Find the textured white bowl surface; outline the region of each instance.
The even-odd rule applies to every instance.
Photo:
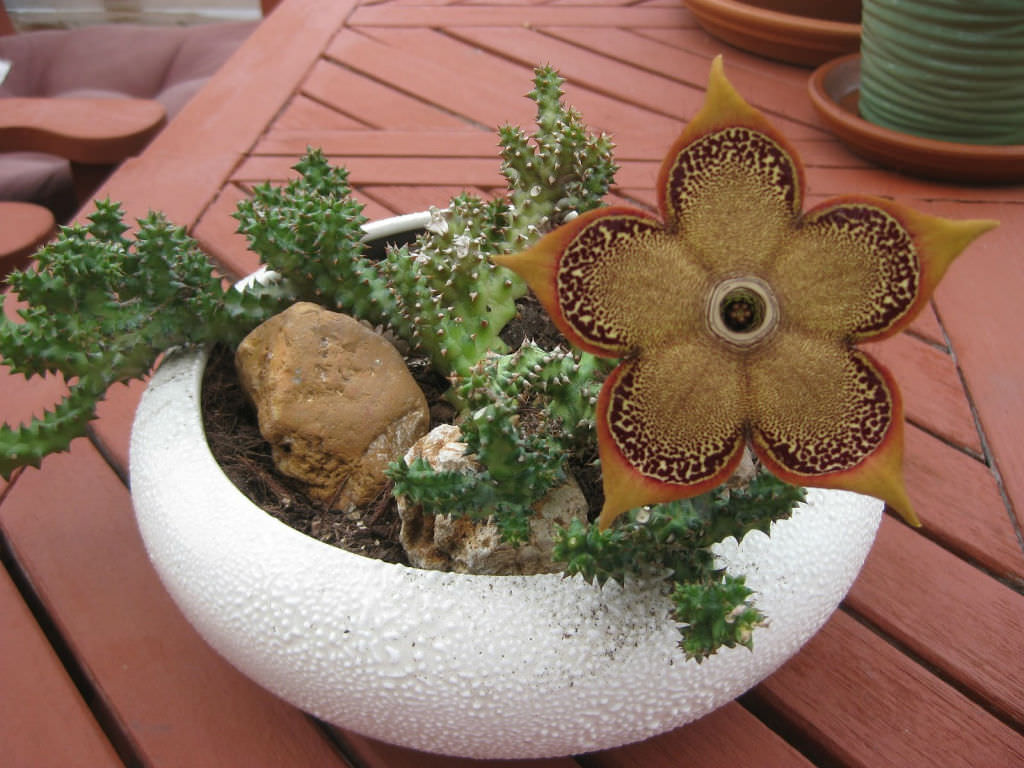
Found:
[[[205,442],[198,403],[205,353],[190,352],[171,355],[155,374],[137,412],[131,443],[131,485],[138,523],[149,555],[167,590],[208,643],[245,674],[279,696],[329,722],[381,740],[423,750],[472,757],[538,757],[575,754],[640,740],[694,720],[743,693],[781,665],[823,624],[849,589],[867,554],[880,521],[882,502],[845,492],[810,490],[807,503],[787,521],[774,524],[771,538],[756,532],[718,546],[732,572],[744,573],[771,625],[754,631],[754,649],[724,649],[701,664],[683,659],[668,600],[636,584],[596,586],[557,575],[490,577],[423,571],[369,559],[319,543],[270,517],[244,497],[220,471]]]

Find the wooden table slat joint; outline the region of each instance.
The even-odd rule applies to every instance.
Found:
[[[72,650],[71,644],[59,628],[59,620],[52,614],[36,591],[31,579],[19,562],[14,547],[0,528],[0,565],[7,573],[50,645],[57,658],[92,714],[97,724],[127,768],[145,765],[128,729],[123,728],[113,710],[92,679],[83,663]],[[52,514],[59,514],[59,510],[51,510]]]
[[[854,608],[844,603],[840,608],[845,614],[927,672],[962,695],[990,715],[1024,736],[1024,724],[1011,714],[1000,708],[992,701],[941,666],[925,658],[907,643],[901,641],[869,618]]]

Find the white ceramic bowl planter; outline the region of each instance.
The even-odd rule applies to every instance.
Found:
[[[155,374],[137,412],[131,443],[131,486],[139,527],[155,568],[179,607],[212,647],[260,685],[322,719],[374,738],[422,750],[472,757],[521,758],[576,754],[644,739],[694,720],[743,693],[777,668],[820,628],[850,587],[875,537],[883,503],[847,492],[814,490],[789,520],[775,524],[770,538],[758,533],[720,545],[719,552],[731,571],[745,574],[771,624],[755,631],[753,653],[745,648],[723,649],[700,665],[683,657],[667,599],[642,590],[638,584],[596,586],[557,575],[492,577],[423,571],[361,557],[313,540],[269,516],[238,491],[218,467],[205,442],[199,403],[205,351],[172,354]]]

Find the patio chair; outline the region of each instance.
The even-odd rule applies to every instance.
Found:
[[[140,152],[166,121],[172,118],[250,34],[257,22],[222,23],[185,27],[153,27],[113,24],[66,30],[50,30],[16,33],[0,0],[0,59],[10,62],[9,71],[0,86],[0,199],[39,203],[53,211],[58,221],[67,220],[89,197],[110,171],[125,158]]]

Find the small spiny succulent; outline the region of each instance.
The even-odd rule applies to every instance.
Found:
[[[382,259],[368,257],[362,246],[363,206],[352,197],[346,169],[332,166],[322,152],[312,149],[297,163],[298,178],[279,188],[261,184],[237,209],[238,229],[277,278],[228,289],[194,240],[157,213],[142,219],[133,238],[117,205],[99,201],[88,225],[64,228],[56,241],[38,253],[35,268],[12,274],[9,284],[30,306],[20,311],[22,322],[0,321],[0,354],[12,369],[28,376],[56,371],[72,382],[69,395],[45,416],[21,427],[0,426],[0,476],[69,446],[95,415],[95,405],[112,383],[146,375],[165,348],[192,343],[237,343],[249,330],[295,301],[314,301],[389,330],[452,382],[448,395],[457,408],[464,441],[481,468],[460,473],[434,471],[424,460],[391,464],[395,490],[430,513],[494,519],[503,537],[514,544],[526,540],[535,502],[567,477],[569,457],[591,465],[598,455],[594,435],[602,383],[616,361],[568,348],[545,349],[530,341],[510,350],[501,335],[528,289],[524,280],[492,257],[531,247],[547,233],[600,206],[615,173],[609,138],[589,134],[578,113],[562,104],[562,79],[549,66],[537,70],[531,97],[538,106],[535,133],[505,125],[499,132],[506,193],[490,201],[462,194],[434,214],[424,233],[412,245],[389,249]],[[801,493],[763,474],[744,490],[719,490],[691,499],[631,510],[612,528],[575,523],[562,533],[556,554],[567,570],[601,582],[635,576],[653,579],[674,602],[684,651],[700,660],[722,645],[751,644],[751,632],[762,620],[743,581],[716,570],[710,546],[723,537],[768,528],[772,520],[787,517]]]

